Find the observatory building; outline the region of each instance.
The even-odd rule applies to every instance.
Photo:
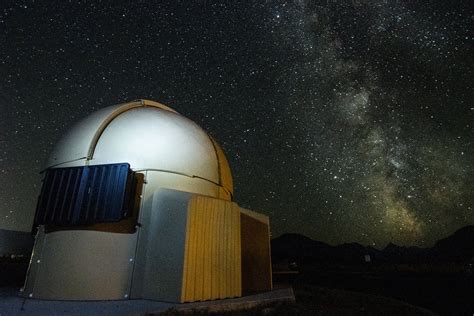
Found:
[[[102,109],[90,115],[69,130],[61,139],[51,154],[44,173],[43,184],[37,205],[34,226],[36,239],[24,289],[24,296],[42,299],[65,300],[98,300],[147,299],[174,302],[187,302],[237,297],[246,294],[272,289],[268,217],[240,207],[233,200],[233,185],[231,172],[224,153],[215,140],[193,122],[164,105],[149,100],[139,100]]]

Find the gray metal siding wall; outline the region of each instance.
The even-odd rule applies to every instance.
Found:
[[[144,275],[143,298],[175,302],[180,301],[186,230],[187,206],[191,194],[174,190],[160,189],[153,195],[152,210],[149,224],[148,237],[148,243]]]

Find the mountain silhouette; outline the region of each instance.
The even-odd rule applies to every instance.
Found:
[[[276,238],[271,241],[272,257],[279,259],[287,258],[292,259],[302,259],[311,260],[315,258],[322,258],[327,257],[332,249],[332,247],[326,243],[313,240],[303,235],[297,234],[285,234]]]
[[[440,261],[449,261],[462,262],[470,260],[474,258],[474,225],[470,225],[462,228],[458,230],[453,234],[445,238],[438,241],[431,250],[431,256],[433,260]]]
[[[379,250],[372,247],[366,247],[357,243],[348,243],[336,246],[332,246],[323,242],[313,240],[303,235],[297,234],[285,234],[272,240],[271,242],[272,250],[272,260],[275,262],[280,262],[284,260],[296,260],[302,262],[307,262],[359,264],[366,262],[368,260],[375,263],[410,263],[433,262],[466,262],[474,258],[474,226],[470,225],[460,229],[451,235],[445,238],[440,240],[431,248],[410,247],[400,246],[390,243],[383,249]]]

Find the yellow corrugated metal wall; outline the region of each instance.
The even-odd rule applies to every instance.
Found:
[[[189,201],[188,208],[186,235],[185,255],[183,271],[183,281],[181,298],[182,302],[200,301],[242,296],[241,271],[241,246],[240,223],[240,210],[237,204],[231,202],[203,196],[195,196]]]

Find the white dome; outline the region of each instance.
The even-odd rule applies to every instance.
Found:
[[[146,100],[140,100],[105,108],[93,113],[75,125],[61,139],[55,147],[47,163],[47,168],[57,168],[75,166],[88,164],[92,165],[128,162],[133,170],[153,170],[169,172],[203,179],[216,183],[232,194],[233,188],[231,172],[224,154],[215,141],[195,123],[162,104]]]

